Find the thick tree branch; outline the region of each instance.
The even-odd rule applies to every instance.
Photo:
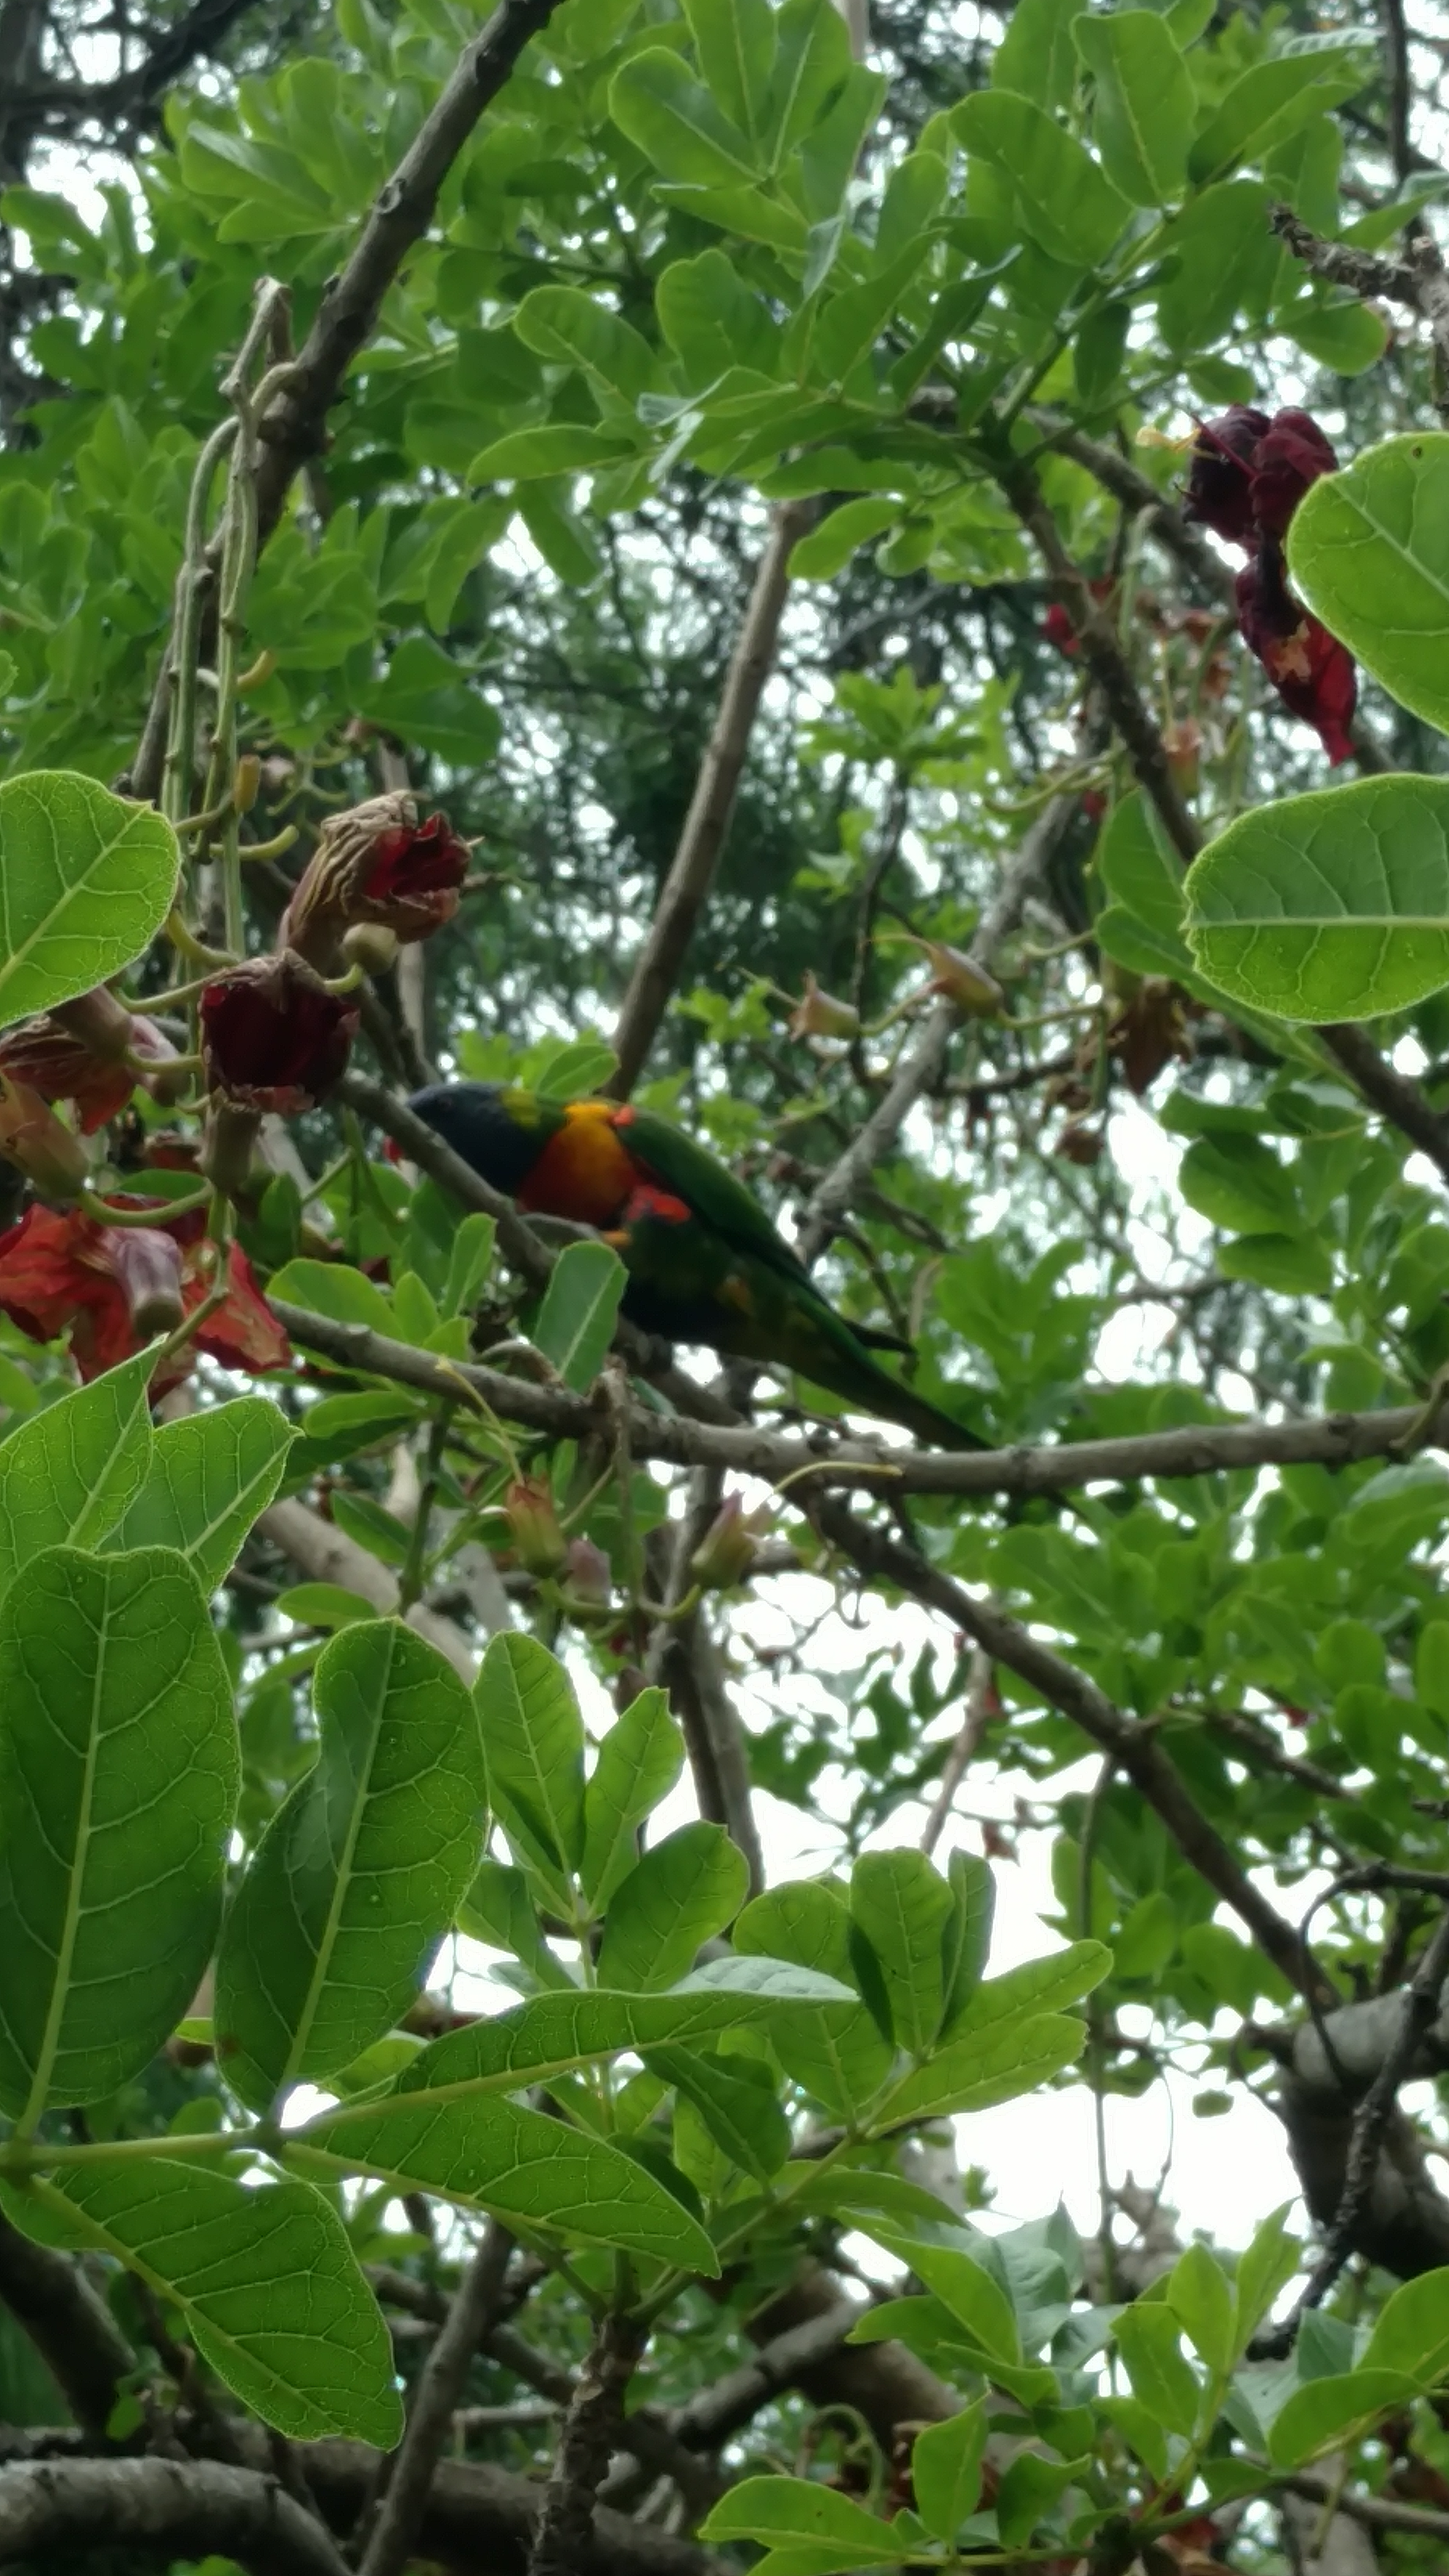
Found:
[[[558,2447],[533,2541],[528,2576],[575,2576],[593,2532],[597,2494],[613,2450],[622,2437],[624,2395],[643,2348],[644,2335],[629,2319],[612,2313],[599,2320],[560,2431]]]
[[[1026,1497],[1071,1491],[1092,1483],[1171,1479],[1270,1465],[1320,1464],[1333,1468],[1402,1454],[1406,1446],[1449,1445],[1448,1394],[1430,1416],[1413,1406],[1293,1419],[1182,1426],[1164,1432],[973,1453],[919,1450],[826,1432],[789,1436],[746,1425],[670,1417],[636,1405],[627,1417],[632,1454],[681,1467],[715,1466],[819,1491],[860,1487],[894,1493]],[[481,1363],[447,1361],[360,1325],[339,1322],[275,1298],[271,1306],[293,1342],[347,1371],[387,1378],[433,1396],[456,1399],[470,1389],[501,1417],[548,1436],[578,1440],[606,1436],[611,1418],[601,1399],[510,1377]]]
[[[38,2245],[0,2214],[0,2299],[26,2332],[49,2369],[78,2425],[88,2434],[102,2435],[118,2400],[122,2381],[135,2365],[135,2357],[103,2301],[96,2295],[77,2263],[64,2254]]]
[[[822,1503],[814,1513],[823,1535],[865,1573],[891,1583],[949,1618],[998,1663],[1017,1673],[1106,1752],[1158,1815],[1185,1857],[1236,1913],[1263,1950],[1300,1993],[1337,2001],[1299,1934],[1256,1887],[1226,1843],[1194,1803],[1152,1728],[1120,1711],[1095,1682],[1011,1618],[967,1593],[958,1582],[887,1531],[865,1522],[838,1503]]]
[[[1426,229],[1418,230],[1407,243],[1405,258],[1397,260],[1321,239],[1284,204],[1270,208],[1271,227],[1312,274],[1351,289],[1363,298],[1385,298],[1416,311],[1428,326],[1436,358],[1434,403],[1442,421],[1449,421],[1449,273],[1436,243]],[[1407,157],[1407,137],[1400,142]]]
[[[384,1617],[397,1612],[400,1594],[395,1576],[380,1560],[296,1497],[284,1497],[267,1508],[256,1525],[260,1534],[282,1550],[309,1580],[338,1585],[361,1596]],[[417,1601],[404,1613],[407,1624],[444,1654],[468,1683],[474,1679],[476,1664],[473,1648],[462,1628]]]
[[[1380,1114],[1432,1160],[1442,1175],[1449,1180],[1449,1118],[1436,1109],[1418,1083],[1401,1074],[1381,1055],[1360,1025],[1335,1023],[1317,1031],[1362,1095]]]
[[[728,668],[719,707],[678,843],[642,949],[633,969],[613,1040],[619,1069],[607,1087],[612,1096],[627,1100],[641,1071],[662,1020],[718,866],[762,693],[775,657],[788,587],[788,560],[794,545],[813,521],[814,501],[793,501],[777,507]]]
[[[56,2564],[71,2552],[101,2547],[161,2550],[170,2558],[225,2557],[262,2576],[345,2576],[345,2564],[322,2522],[287,2495],[275,2477],[204,2459],[125,2458],[11,2464],[0,2475],[0,2565],[23,2559],[36,2566]]]
[[[428,2494],[474,2357],[505,2304],[505,2276],[514,2239],[497,2220],[489,2220],[477,2251],[462,2278],[412,2397],[404,2438],[392,2461],[373,2527],[360,2563],[360,2576],[400,2576],[411,2555],[425,2516]]]

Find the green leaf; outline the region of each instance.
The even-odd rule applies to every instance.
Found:
[[[181,2319],[198,2352],[224,2382],[261,2420],[298,2441],[341,2434],[391,2449],[403,2427],[387,2328],[351,2252],[342,2222],[316,2190],[293,2179],[254,2189],[231,2175],[159,2158],[67,2169],[64,2185],[42,2178],[4,2194],[11,2215],[43,2242],[102,2252],[134,2269]]]
[[[850,1913],[837,1890],[819,1881],[796,1881],[768,1891],[753,1899],[741,1912],[732,1932],[734,1952],[794,1962],[846,1982],[850,1979]]]
[[[603,1738],[584,1795],[585,1843],[578,1874],[581,1891],[595,1914],[603,1911],[636,1862],[636,1829],[666,1796],[678,1778],[684,1763],[684,1741],[661,1688],[642,1690]]]
[[[1326,1295],[1333,1289],[1334,1267],[1330,1253],[1313,1237],[1257,1232],[1219,1244],[1215,1253],[1218,1267],[1224,1277],[1249,1281],[1287,1295]]]
[[[1093,132],[1107,178],[1131,203],[1152,208],[1166,206],[1182,195],[1187,184],[1187,155],[1196,102],[1193,80],[1162,15],[1153,8],[1125,8],[1105,17],[1077,16],[1071,24],[1076,47],[1095,82]]]
[[[605,1243],[580,1241],[566,1244],[555,1263],[531,1337],[536,1348],[551,1362],[566,1386],[581,1393],[597,1379],[610,1344],[625,1280],[625,1270],[617,1254]]]
[[[489,2211],[511,2225],[558,2230],[579,2242],[618,2247],[714,2277],[720,2266],[705,2229],[645,2166],[609,2143],[498,2095],[486,2100],[466,2091],[440,2101],[424,2091],[408,2090],[368,2104],[329,2113],[289,2134],[288,2156],[329,2177],[361,2172],[392,2182],[401,2194],[415,2189]]]
[[[1401,775],[1363,780],[1249,809],[1211,842],[1187,872],[1185,928],[1200,971],[1226,994],[1287,1019],[1326,1022],[1364,1019],[1408,1007],[1449,982],[1449,782]]]
[[[1200,2357],[1216,2375],[1223,2376],[1230,2370],[1238,2347],[1234,2292],[1221,2266],[1205,2246],[1195,2243],[1182,2254],[1164,2283],[1166,2303],[1185,2330]]]
[[[1085,2042],[1085,2023],[1065,2016],[1046,2014],[1007,2022],[988,2034],[956,2035],[926,2063],[892,2087],[881,2115],[900,2120],[982,2108],[1017,2097],[1076,2061]]]
[[[1145,971],[1185,969],[1189,961],[1182,930],[1185,872],[1179,859],[1153,829],[1150,808],[1140,789],[1118,800],[1103,830],[1094,855],[1094,868],[1110,903],[1094,927],[1112,955],[1120,953],[1108,935],[1115,913],[1120,909],[1152,936],[1152,963]]]
[[[1191,147],[1188,173],[1199,187],[1218,179],[1245,161],[1257,160],[1326,108],[1352,95],[1372,72],[1372,58],[1361,45],[1331,37],[1291,38],[1278,54],[1247,69],[1228,90]]]
[[[1048,113],[1069,104],[1076,84],[1078,61],[1073,36],[1077,0],[1018,0],[1009,15],[1004,36],[993,57],[990,76],[993,87],[1025,96]]]
[[[1179,2321],[1164,2303],[1137,2301],[1116,2319],[1112,2332],[1127,2367],[1134,2393],[1162,2427],[1189,2440],[1196,2426],[1202,2395],[1201,2385],[1181,2350]]]
[[[559,422],[511,432],[490,444],[475,457],[468,470],[468,481],[478,484],[496,480],[524,481],[598,469],[632,452],[631,442],[621,437],[617,429],[570,422]]]
[[[836,2024],[854,2008],[850,1995],[832,1984],[796,1971],[792,1985],[706,1983],[702,1974],[670,1994],[638,1995],[575,1988],[536,1997],[507,2011],[446,2035],[419,2052],[399,2081],[398,2091],[480,2098],[519,2092],[618,2053],[712,2039],[727,2030],[766,2026],[771,2032],[810,2017]]]
[[[270,1295],[340,1322],[362,1324],[385,1335],[395,1335],[397,1327],[392,1305],[386,1295],[364,1272],[350,1265],[303,1257],[287,1262],[269,1281]]]
[[[923,1852],[909,1849],[864,1854],[856,1864],[851,1879],[851,1914],[855,1935],[865,1941],[876,1962],[883,1990],[889,2035],[912,2056],[920,2056],[930,2047],[940,2025],[943,2009],[943,1939],[956,1914],[951,1890]]]
[[[983,2459],[988,2430],[986,2401],[981,2398],[962,2412],[917,2432],[911,2454],[911,2477],[917,2509],[931,2533],[948,2543],[953,2541],[963,2521],[975,2510],[981,2492]]]
[[[0,1027],[80,995],[132,963],[149,945],[165,919],[175,892],[180,853],[173,829],[152,807],[120,799],[92,779],[66,771],[32,771],[0,783]]]
[[[430,636],[403,637],[394,650],[385,677],[359,692],[359,711],[399,737],[463,770],[479,768],[494,758],[502,734],[499,710],[483,695],[470,675]]]
[[[989,1866],[983,1858],[958,1849],[949,1856],[947,1876],[954,1903],[953,1920],[947,1925],[943,1948],[943,1980],[945,1999],[940,2035],[948,2037],[965,2013],[974,1994],[980,1986],[989,1951],[995,1908],[995,1883]]]
[[[1370,448],[1337,474],[1321,477],[1306,493],[1290,524],[1288,553],[1292,579],[1306,603],[1401,703],[1442,731],[1449,731],[1449,621],[1449,431],[1391,437]]]
[[[672,1985],[688,1972],[702,1943],[726,1928],[739,1910],[748,1889],[748,1866],[721,1826],[698,1821],[678,1829],[648,1850],[622,1883],[609,1909],[597,1964],[599,1985],[637,1993],[655,1992]]]
[[[525,1874],[521,1870],[489,1860],[482,1862],[458,1910],[458,1927],[468,1936],[514,1957],[531,1970],[541,1985],[573,1990],[573,1981],[544,1938]]]
[[[113,1528],[146,1480],[152,1449],[148,1388],[155,1353],[142,1352],[33,1416],[0,1442],[0,1598],[18,1572],[44,1549],[65,1544],[94,1546]]]
[[[1018,2021],[1029,2015],[1051,2013],[1087,1994],[1100,1984],[1112,1967],[1112,1952],[1098,1940],[1078,1941],[1054,1954],[1026,1962],[979,1986],[968,2002],[951,2036],[960,2041],[970,2034],[995,2032],[1005,2023]]]
[[[1210,349],[1225,336],[1240,309],[1268,291],[1280,252],[1267,221],[1273,191],[1257,181],[1233,180],[1213,187],[1192,198],[1170,225],[1165,240],[1164,274],[1158,294],[1158,318],[1165,345],[1171,354]]]
[[[1390,2296],[1377,2319],[1361,2359],[1360,2368],[1407,2372],[1427,2388],[1439,2385],[1449,2371],[1449,2269],[1438,2269],[1401,2284]]]
[[[279,1489],[294,1433],[276,1405],[261,1397],[247,1397],[158,1427],[147,1477],[108,1541],[108,1548],[129,1550],[153,1544],[173,1548],[191,1563],[205,1591],[213,1591],[230,1571],[248,1531]]]
[[[444,1656],[397,1620],[377,1620],[346,1628],[331,1640],[317,1663],[314,1686],[319,1748],[315,1765],[290,1793],[261,1839],[228,1913],[217,1968],[216,2044],[230,2084],[257,2108],[290,2084],[336,2072],[388,2031],[409,2002],[477,1867],[484,1823],[483,1761],[471,1696]]]
[[[746,2539],[838,2544],[842,2554],[831,2562],[811,2560],[814,2566],[832,2564],[843,2570],[872,2565],[895,2567],[901,2551],[890,2527],[851,2498],[821,2483],[787,2475],[747,2477],[728,2491],[700,2527],[702,2537],[713,2542]]]
[[[692,75],[676,53],[652,47],[628,60],[615,75],[609,101],[612,118],[666,179],[707,187],[729,187],[754,182],[762,173],[749,142],[722,113],[709,92]]]
[[[107,1559],[55,1547],[35,1557],[0,1605],[0,2106],[13,2113],[101,2100],[145,2065],[190,2002],[212,1950],[238,1781],[235,1728],[225,1667],[196,1576],[182,1558],[159,1548]]]
[[[1049,115],[1027,98],[996,89],[972,93],[951,112],[951,127],[966,150],[995,162],[1012,183],[1023,226],[1041,248],[1076,271],[1096,265],[1113,246],[1129,217],[1129,206],[1083,146]]]
[[[831,580],[861,545],[893,524],[900,516],[903,504],[892,498],[870,498],[848,501],[831,510],[822,522],[795,543],[788,563],[791,579]]]
[[[902,2258],[963,2329],[969,2345],[1010,2366],[1022,2358],[1020,2336],[1011,2301],[992,2274],[959,2247],[932,2243],[879,2227],[871,2231]]]
[[[571,1683],[554,1657],[533,1637],[510,1633],[491,1639],[475,1687],[476,1709],[485,1752],[491,1805],[518,1851],[550,1885],[566,1918],[573,1911],[569,1880],[583,1857],[585,1835],[582,1721]]]
[[[575,366],[631,405],[654,384],[654,355],[641,335],[601,303],[574,286],[546,285],[531,289],[516,311],[512,324],[520,339],[540,356]],[[660,57],[678,65],[676,56]]]
[[[997,2526],[1002,2542],[1009,2547],[1026,2543],[1044,2517],[1055,2507],[1064,2491],[1082,2478],[1091,2463],[1085,2458],[1065,2462],[1048,2460],[1029,2452],[1019,2452],[1004,2468],[996,2499]]]
[[[1188,1148],[1179,1167],[1179,1185],[1187,1204],[1214,1224],[1245,1234],[1293,1234],[1300,1230],[1302,1221],[1293,1176],[1259,1137],[1227,1134],[1201,1137]]]
[[[1361,2367],[1350,2373],[1316,2379],[1296,2388],[1273,2423],[1268,2436],[1268,2456],[1276,2468],[1293,2468],[1327,2451],[1349,2447],[1371,2429],[1388,2412],[1398,2409],[1424,2392],[1420,2380],[1400,2370]]]
[[[694,2049],[664,2047],[647,2052],[646,2064],[694,2105],[716,2145],[735,2166],[764,2184],[771,2181],[788,2159],[791,2143],[791,2127],[775,2093],[775,2080],[763,2064],[743,2057],[725,2058]]]
[[[765,133],[768,117],[770,81],[776,50],[774,13],[767,0],[686,0],[685,11],[700,64],[712,96],[735,128],[754,139]]]

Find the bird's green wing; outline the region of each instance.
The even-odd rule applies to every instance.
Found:
[[[631,1110],[616,1123],[621,1142],[665,1189],[677,1197],[732,1251],[750,1254],[794,1285],[806,1287],[813,1299],[819,1297],[797,1255],[780,1235],[764,1208],[711,1152],[682,1131],[647,1110]]]

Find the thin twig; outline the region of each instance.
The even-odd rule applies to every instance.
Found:
[[[929,1856],[936,1848],[951,1812],[957,1790],[983,1738],[995,1709],[994,1676],[990,1655],[979,1644],[973,1648],[969,1664],[963,1721],[947,1756],[937,1794],[920,1837],[920,1849]]]

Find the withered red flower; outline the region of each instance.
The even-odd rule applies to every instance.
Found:
[[[1288,709],[1314,727],[1333,766],[1353,755],[1349,729],[1356,707],[1356,666],[1346,648],[1296,600],[1287,585],[1281,552],[1274,542],[1268,541],[1237,577],[1236,590],[1239,629]]]
[[[1183,514],[1250,551],[1265,537],[1281,539],[1303,494],[1322,474],[1337,470],[1337,457],[1325,434],[1307,412],[1287,407],[1271,417],[1251,407],[1235,406],[1213,421],[1198,425]]]
[[[1251,477],[1257,446],[1272,426],[1267,414],[1247,406],[1233,406],[1220,417],[1198,426],[1184,506],[1184,517],[1208,527],[1228,541],[1250,546],[1254,537]]]
[[[202,1302],[213,1286],[212,1246],[199,1232],[200,1216],[161,1228],[108,1227],[76,1210],[57,1212],[33,1204],[18,1224],[0,1235],[0,1308],[23,1333],[40,1343],[68,1334],[79,1374],[86,1382],[125,1359]],[[189,1375],[197,1347],[227,1366],[252,1370],[281,1367],[291,1359],[286,1337],[259,1292],[244,1254],[235,1244],[228,1249],[227,1295],[203,1323],[194,1343],[185,1345],[152,1383],[157,1395]]]
[[[24,1020],[0,1036],[0,1075],[28,1087],[49,1103],[65,1100],[75,1105],[82,1133],[93,1133],[118,1114],[130,1097],[138,1077],[127,1057],[141,1056],[156,1064],[158,1091],[165,1066],[175,1059],[175,1049],[150,1019],[130,1012],[106,987],[99,987],[54,1011]]]
[[[354,999],[329,992],[319,976],[296,955],[284,951],[228,969],[203,987],[199,1009],[201,1045],[207,1085],[233,1103],[257,1111],[289,1115],[310,1107],[331,1088],[344,1072],[361,1013]]]
[[[290,901],[279,935],[279,945],[291,948],[325,972],[336,962],[344,932],[365,923],[388,931],[403,945],[428,937],[454,915],[469,862],[469,850],[441,811],[420,825],[412,797],[395,793],[381,796],[324,822],[316,849]]]

